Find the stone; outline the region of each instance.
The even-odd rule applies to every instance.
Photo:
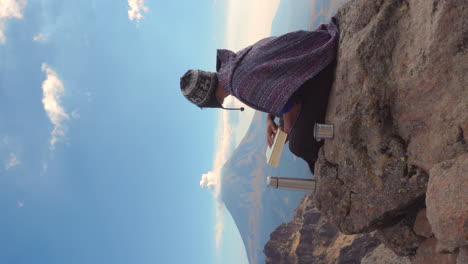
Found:
[[[396,255],[393,251],[388,248],[383,244],[380,244],[376,249],[372,251],[361,260],[361,264],[411,264],[409,257],[404,257]]]
[[[414,225],[413,230],[417,235],[422,236],[428,238],[432,236],[432,232],[431,227],[426,215],[426,209],[422,209],[422,210],[418,212]]]
[[[438,249],[443,252],[452,252],[458,248],[468,246],[468,152],[454,159],[437,164],[430,172],[430,177],[426,200],[427,208],[427,217],[431,225],[433,233],[439,242]]]
[[[361,260],[361,263],[363,257],[367,254],[381,244],[379,240],[372,236],[366,235],[356,237],[350,245],[340,249],[340,253],[336,263],[357,263],[356,260]]]
[[[415,256],[411,258],[412,264],[456,264],[457,258],[457,254],[448,254],[438,253],[436,247],[437,249],[437,242],[436,238],[429,238],[424,241],[419,247]]]
[[[468,248],[462,248],[459,253],[459,255],[458,255],[456,264],[464,264],[468,263]]]
[[[423,238],[415,234],[412,228],[414,224],[415,216],[413,215],[409,215],[401,220],[397,223],[391,226],[377,230],[377,236],[383,243],[387,247],[391,249],[396,254],[400,256],[407,256],[414,255],[417,249],[423,240]]]

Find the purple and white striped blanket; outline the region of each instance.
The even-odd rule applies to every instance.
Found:
[[[279,116],[287,102],[303,83],[317,74],[335,59],[336,55],[339,37],[339,32],[336,19],[332,18],[331,24],[319,26],[316,31],[298,31],[275,37],[266,38],[236,53],[222,49],[217,51],[217,74],[220,84],[239,100],[255,109]]]

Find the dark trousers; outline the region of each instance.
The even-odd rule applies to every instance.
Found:
[[[316,141],[313,135],[314,123],[324,123],[325,116],[327,107],[330,89],[334,78],[335,63],[334,61],[313,78],[304,83],[295,95],[296,102],[301,103],[301,108],[298,116],[289,135],[289,147],[291,152],[295,155],[303,159],[307,162],[312,173],[314,173],[315,160],[317,160],[319,149],[323,146],[323,141],[319,142]]]

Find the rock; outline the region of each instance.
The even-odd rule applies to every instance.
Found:
[[[416,217],[415,224],[414,222],[413,230],[417,235],[422,236],[428,238],[432,236],[432,232],[431,227],[426,215],[426,209],[422,209],[424,210],[419,211]]]
[[[457,258],[457,260],[456,264],[464,264],[468,263],[468,248],[465,248],[461,249]]]
[[[438,1],[416,0],[412,1],[354,0],[342,7],[337,14],[341,33],[336,72],[327,112],[326,122],[335,126],[335,139],[325,141],[316,164],[317,190],[316,194],[317,208],[344,234],[356,234],[385,228],[394,224],[408,213],[414,213],[423,208],[431,168],[438,163],[455,158],[468,151],[465,138],[468,128],[468,100],[466,75],[467,45],[468,23],[463,22],[468,16],[467,2],[454,0]]]
[[[346,235],[339,232],[336,228],[329,224],[316,208],[312,199],[312,195],[307,195],[296,210],[294,217],[291,222],[282,224],[270,235],[270,239],[263,249],[266,256],[266,263],[312,263],[316,264],[341,263],[359,263],[362,258],[377,247],[380,243],[374,234],[352,235]]]
[[[361,264],[377,264],[375,263],[382,264],[411,264],[409,257],[404,257],[396,255],[393,251],[388,248],[383,244],[380,244],[376,249],[372,251],[361,260]]]
[[[464,0],[352,0],[339,9],[337,16],[341,32],[334,83],[331,90],[326,119],[326,123],[335,125],[335,136],[333,140],[326,140],[319,154],[314,173],[316,178],[315,206],[321,213],[317,224],[307,225],[301,217],[293,219],[295,231],[283,231],[292,235],[286,241],[300,241],[302,255],[300,261],[297,249],[290,246],[282,249],[282,263],[311,263],[333,263],[339,259],[336,255],[346,253],[345,247],[359,241],[359,237],[375,238],[374,231],[383,244],[361,259],[370,263],[390,250],[400,255],[411,255],[415,263],[452,263],[457,254],[441,254],[436,251],[438,247],[445,252],[462,250],[459,259],[465,261],[467,243],[468,147],[466,140],[468,133],[468,85],[466,74],[468,37],[468,2]],[[340,231],[331,236],[331,242],[314,242],[314,236],[327,220]],[[299,240],[308,232],[310,241]],[[392,254],[388,263],[398,258]],[[265,253],[276,249],[265,247]],[[399,258],[406,263],[409,258]],[[420,210],[427,207],[426,212]]]
[[[427,208],[427,217],[432,227],[433,232],[439,243],[438,247],[440,251],[453,252],[456,248],[468,246],[468,152],[454,159],[437,164],[434,168],[430,170],[430,177],[426,200]]]
[[[350,245],[340,249],[340,253],[338,258],[335,263],[359,263],[355,261],[361,259],[367,254],[374,249],[380,244],[379,240],[371,236],[365,235],[356,237]]]
[[[270,235],[270,239],[265,246],[264,252],[267,257],[265,263],[274,263],[274,260],[279,261],[283,261],[289,257],[291,249],[291,246],[294,242],[296,236],[296,232],[299,230],[300,226],[298,223],[283,223]]]
[[[408,216],[399,221],[398,223],[388,227],[381,229],[377,231],[377,237],[389,248],[396,254],[400,256],[405,256],[414,255],[416,251],[423,239],[423,238],[415,234],[412,228],[416,217],[412,215],[408,215]]]
[[[437,241],[435,238],[431,238],[425,240],[419,247],[415,256],[411,258],[412,264],[456,264],[457,258],[457,254],[446,254],[438,253],[436,249]]]

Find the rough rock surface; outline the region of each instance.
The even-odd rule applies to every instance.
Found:
[[[423,237],[428,238],[432,236],[432,229],[426,215],[426,209],[422,209],[424,210],[419,211],[416,217],[415,222],[413,228],[414,233],[418,235]]]
[[[412,263],[415,264],[456,264],[457,258],[457,254],[448,254],[438,253],[436,248],[437,246],[437,241],[434,237],[426,240],[422,243],[418,249],[418,254],[411,258]]]
[[[379,240],[372,234],[354,235],[345,235],[341,233],[324,219],[313,203],[311,195],[307,195],[301,204],[296,210],[294,218],[291,222],[280,225],[270,236],[270,241],[265,245],[264,252],[267,258],[265,263],[285,263],[289,264],[298,263],[312,263],[316,264],[341,263],[359,263],[362,258],[374,249],[380,244]]]
[[[432,228],[433,232],[439,243],[438,247],[440,251],[444,251],[453,252],[456,248],[463,247],[468,247],[468,152],[454,159],[440,163],[430,170],[430,177],[426,200],[427,206],[427,216]]]
[[[467,152],[465,137],[468,130],[468,95],[466,91],[468,84],[465,79],[467,56],[466,51],[468,26],[466,21],[468,9],[466,1],[436,1],[420,0],[410,1],[356,0],[348,3],[339,10],[337,16],[340,24],[341,34],[335,81],[332,89],[326,121],[335,125],[335,139],[326,141],[319,156],[316,174],[318,180],[316,198],[318,207],[343,233],[352,234],[373,231],[396,223],[400,217],[423,206],[430,170],[434,165]]]
[[[466,76],[468,61],[468,2],[464,0],[392,0],[351,0],[337,12],[341,34],[335,78],[328,107],[326,122],[335,126],[335,138],[325,142],[316,165],[317,189],[315,195],[315,205],[321,212],[320,221],[325,218],[340,231],[335,235],[368,233],[377,230],[377,237],[384,243],[364,257],[361,261],[371,261],[383,251],[391,250],[400,255],[411,255],[412,263],[452,263],[458,256],[459,262],[466,260],[468,191],[467,139],[468,133],[468,84]],[[297,257],[295,248],[307,247],[309,254],[316,251],[315,241],[296,240],[298,232],[289,230],[291,234],[283,248],[275,253],[282,261],[269,263],[306,263]],[[293,220],[295,229],[306,235],[305,220],[300,217]],[[270,242],[264,250],[267,255],[278,250]],[[419,212],[427,206],[427,219]],[[333,263],[327,256],[313,263],[322,263],[324,258]],[[454,253],[443,255],[441,251]],[[272,241],[277,238],[272,234]]]
[[[468,263],[468,248],[465,248],[461,249],[457,258],[457,260],[456,264],[464,264]]]
[[[361,264],[410,264],[411,262],[409,258],[410,257],[405,257],[397,256],[393,251],[388,248],[383,244],[381,244],[381,245],[367,255],[361,260]]]
[[[415,219],[415,214],[408,214],[405,218],[401,219],[398,223],[391,226],[380,229],[377,232],[377,237],[389,248],[398,255],[402,256],[415,255],[420,243],[425,239],[417,235],[413,230]]]

